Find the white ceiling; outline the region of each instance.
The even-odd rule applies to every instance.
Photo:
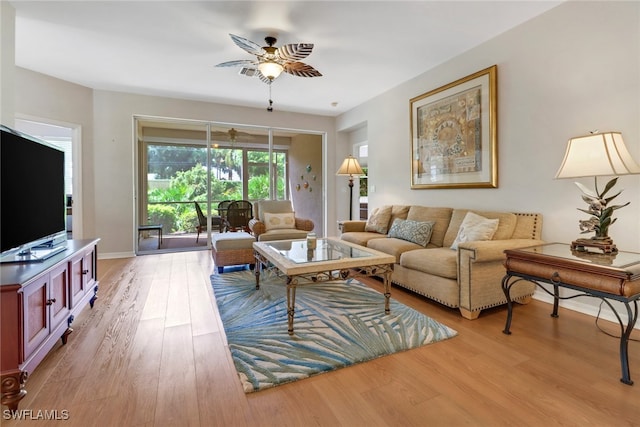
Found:
[[[333,116],[340,114],[448,60],[517,25],[558,5],[561,1],[254,1],[19,1],[10,1],[16,11],[16,65],[92,88],[263,108],[268,106],[269,87],[257,78],[239,75],[237,68],[215,68],[216,64],[230,60],[255,58],[234,44],[228,34],[233,33],[262,45],[267,34],[278,37],[277,46],[289,43],[315,43],[314,52],[303,61],[319,70],[324,76],[315,78],[302,78],[284,74],[271,85],[275,111],[292,111]]]

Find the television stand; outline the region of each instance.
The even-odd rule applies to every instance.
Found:
[[[20,401],[27,393],[25,386],[28,376],[60,340],[65,345],[72,330],[71,325],[75,317],[89,304],[92,308],[97,298],[98,285],[97,276],[97,245],[99,238],[85,240],[69,240],[66,245],[61,245],[62,251],[41,262],[33,263],[6,263],[0,267],[0,376],[0,404],[7,406],[10,411],[16,411]]]

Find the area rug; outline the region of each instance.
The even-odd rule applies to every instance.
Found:
[[[268,270],[260,276],[260,290],[255,290],[255,276],[250,270],[210,276],[230,351],[245,393],[261,390],[374,359],[386,355],[418,347],[453,337],[456,331],[394,300],[392,295],[389,315],[384,314],[384,296],[356,280],[335,281],[298,286],[295,304],[294,335],[290,336],[287,331],[286,290],[285,279]]]

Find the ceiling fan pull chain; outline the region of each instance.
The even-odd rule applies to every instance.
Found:
[[[271,81],[268,86],[269,86],[269,106],[267,107],[267,111],[272,112],[273,110],[272,104],[273,104],[271,92],[272,92],[271,87],[271,83],[272,85]]]

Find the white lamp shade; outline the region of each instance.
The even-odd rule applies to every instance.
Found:
[[[283,66],[275,62],[271,61],[261,62],[258,66],[258,68],[263,75],[271,80],[275,79],[281,74],[283,70]]]
[[[621,133],[617,132],[606,132],[571,138],[568,142],[564,158],[555,178],[568,178],[602,176],[615,176],[631,174],[640,174],[640,166],[635,162],[624,143]]]
[[[356,158],[350,155],[343,161],[341,166],[335,175],[346,175],[350,176],[357,175],[363,175],[365,174],[363,170],[360,166]]]

